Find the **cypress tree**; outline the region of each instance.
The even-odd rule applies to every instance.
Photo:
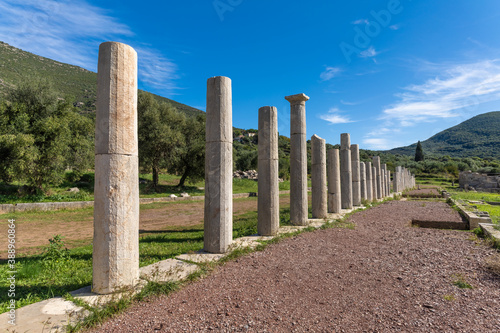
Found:
[[[416,148],[415,156],[414,160],[417,162],[425,160],[424,159],[424,155],[422,147],[420,141],[418,141]]]

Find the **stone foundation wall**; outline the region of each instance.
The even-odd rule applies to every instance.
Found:
[[[475,173],[468,171],[466,172],[461,172],[459,175],[459,184],[461,189],[468,190],[475,190],[485,192],[500,193],[500,175],[489,176],[485,174]]]

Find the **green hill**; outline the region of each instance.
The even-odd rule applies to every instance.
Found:
[[[421,142],[425,154],[444,155],[448,155],[454,157],[472,157],[491,158],[500,159],[500,111],[495,111],[478,115],[455,126],[438,133],[427,140]],[[397,148],[388,151],[389,153],[407,155],[415,155],[416,143],[409,146]]]
[[[51,82],[54,88],[61,93],[61,97],[69,95],[75,98],[75,106],[80,108],[82,112],[91,112],[95,111],[97,74],[77,66],[62,63],[27,52],[0,41],[0,98],[4,96],[9,88],[14,87],[22,82],[31,78],[37,78],[46,79]],[[204,112],[173,100],[156,95],[153,96],[160,101],[169,102],[179,110],[189,115],[193,115],[203,113]]]

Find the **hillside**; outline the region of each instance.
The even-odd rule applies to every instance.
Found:
[[[500,111],[496,111],[478,115],[455,126],[438,133],[427,140],[421,142],[425,154],[446,155],[454,157],[472,157],[491,158],[500,159]],[[416,143],[409,146],[397,148],[388,151],[389,153],[407,155],[415,155]]]
[[[46,79],[51,82],[54,88],[61,93],[61,96],[72,96],[75,100],[75,105],[80,108],[82,112],[91,112],[95,111],[97,73],[92,72],[77,66],[62,63],[27,52],[0,41],[0,98],[3,97],[8,89],[16,86],[22,82],[31,78],[37,78]],[[160,101],[169,102],[179,110],[189,115],[193,115],[203,113],[204,112],[173,100],[156,95],[153,96]]]

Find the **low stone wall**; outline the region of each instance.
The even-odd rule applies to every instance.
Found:
[[[459,175],[459,184],[461,189],[468,190],[475,190],[485,192],[496,193],[500,193],[500,175],[496,175],[490,176],[486,174],[475,173],[468,171],[466,172],[461,172]]]
[[[48,211],[66,209],[79,209],[89,207],[93,207],[95,201],[79,201],[77,202],[55,202],[33,203],[3,204],[0,205],[0,214],[33,211]],[[141,198],[139,203],[144,204],[159,202],[186,201],[193,200],[191,201],[204,200],[204,196],[192,196],[188,197],[169,197],[147,198]],[[233,198],[257,197],[257,193],[253,192],[248,193],[243,193],[233,194]],[[289,194],[290,190],[287,190],[278,192],[281,194]]]

